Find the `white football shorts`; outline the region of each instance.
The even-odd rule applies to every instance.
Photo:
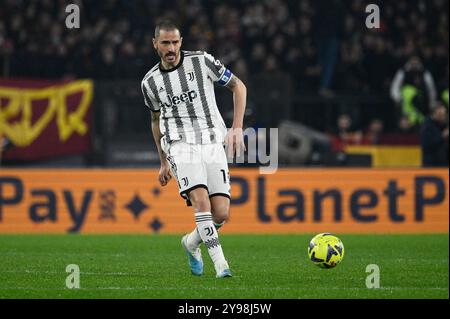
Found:
[[[173,175],[178,182],[180,195],[186,200],[188,206],[192,206],[188,196],[191,191],[200,187],[205,188],[208,192],[210,197],[218,196],[222,196],[230,198],[230,178],[227,158],[223,144],[219,143],[209,144],[191,144],[181,141],[175,141],[168,146],[166,153]]]

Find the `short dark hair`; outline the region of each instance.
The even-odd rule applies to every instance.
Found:
[[[156,24],[154,37],[157,38],[159,37],[161,29],[162,30],[169,31],[178,30],[180,33],[181,34],[180,30],[178,26],[173,20],[169,19],[163,19]]]

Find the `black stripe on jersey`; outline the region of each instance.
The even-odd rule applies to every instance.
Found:
[[[195,112],[195,108],[193,107],[193,103],[187,103],[186,106],[195,134],[195,142],[196,144],[200,144],[202,143],[201,136],[201,130],[199,125],[198,118],[197,114]],[[184,92],[188,92],[189,88],[186,76],[184,65],[183,65],[177,70],[183,93]]]
[[[202,106],[204,111],[207,122],[208,128],[212,129],[214,126],[212,122],[211,113],[206,96],[205,88],[204,84],[202,71],[200,63],[200,59],[199,57],[195,57],[191,59],[194,67],[194,71],[197,82],[199,88]],[[210,141],[214,143],[214,139],[212,130],[210,130]]]
[[[205,56],[205,63],[206,65],[217,78],[220,79],[222,74],[221,75],[220,70],[218,70],[216,65],[207,58]]]
[[[158,69],[159,64],[155,65],[144,77],[144,80],[142,81],[146,82],[151,75]]]
[[[156,83],[153,77],[150,77],[147,81],[147,82],[149,85],[149,87],[152,92],[152,93],[157,101],[160,105],[162,104],[158,94],[157,89]]]
[[[150,110],[154,112],[159,112],[156,109],[156,108],[151,101],[149,97],[149,94],[144,82],[142,84],[142,89],[144,97],[146,104]]]
[[[164,135],[167,135],[169,130],[168,124],[168,120],[166,115],[167,111],[165,108],[166,107],[163,107],[157,91],[157,87],[155,81],[153,77],[150,77],[148,81],[149,86],[155,98],[160,105],[161,109],[162,107],[163,114],[162,118],[164,127]]]
[[[172,117],[175,121],[176,125],[176,129],[178,136],[183,136],[182,132],[184,132],[183,126],[183,122],[182,121],[177,107],[171,107],[172,115]],[[173,96],[174,94],[171,82],[169,73],[162,73],[163,81],[166,91],[169,96]],[[170,138],[170,133],[172,132],[169,132],[169,140]]]
[[[196,55],[200,56],[204,54],[204,52],[202,51],[184,51],[184,52],[185,57],[194,56],[198,56]]]

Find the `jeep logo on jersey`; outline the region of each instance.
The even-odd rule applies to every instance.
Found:
[[[198,95],[196,91],[193,90],[188,92],[184,92],[178,96],[175,96],[167,95],[167,100],[168,98],[169,103],[164,103],[165,106],[170,107],[177,106],[181,103],[191,103],[196,99]]]

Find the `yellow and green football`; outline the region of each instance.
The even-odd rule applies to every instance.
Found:
[[[308,250],[308,254],[311,261],[316,265],[322,268],[326,268],[327,269],[336,267],[344,258],[344,246],[341,240],[337,237],[332,234],[328,233],[322,233],[317,235],[310,241]]]

